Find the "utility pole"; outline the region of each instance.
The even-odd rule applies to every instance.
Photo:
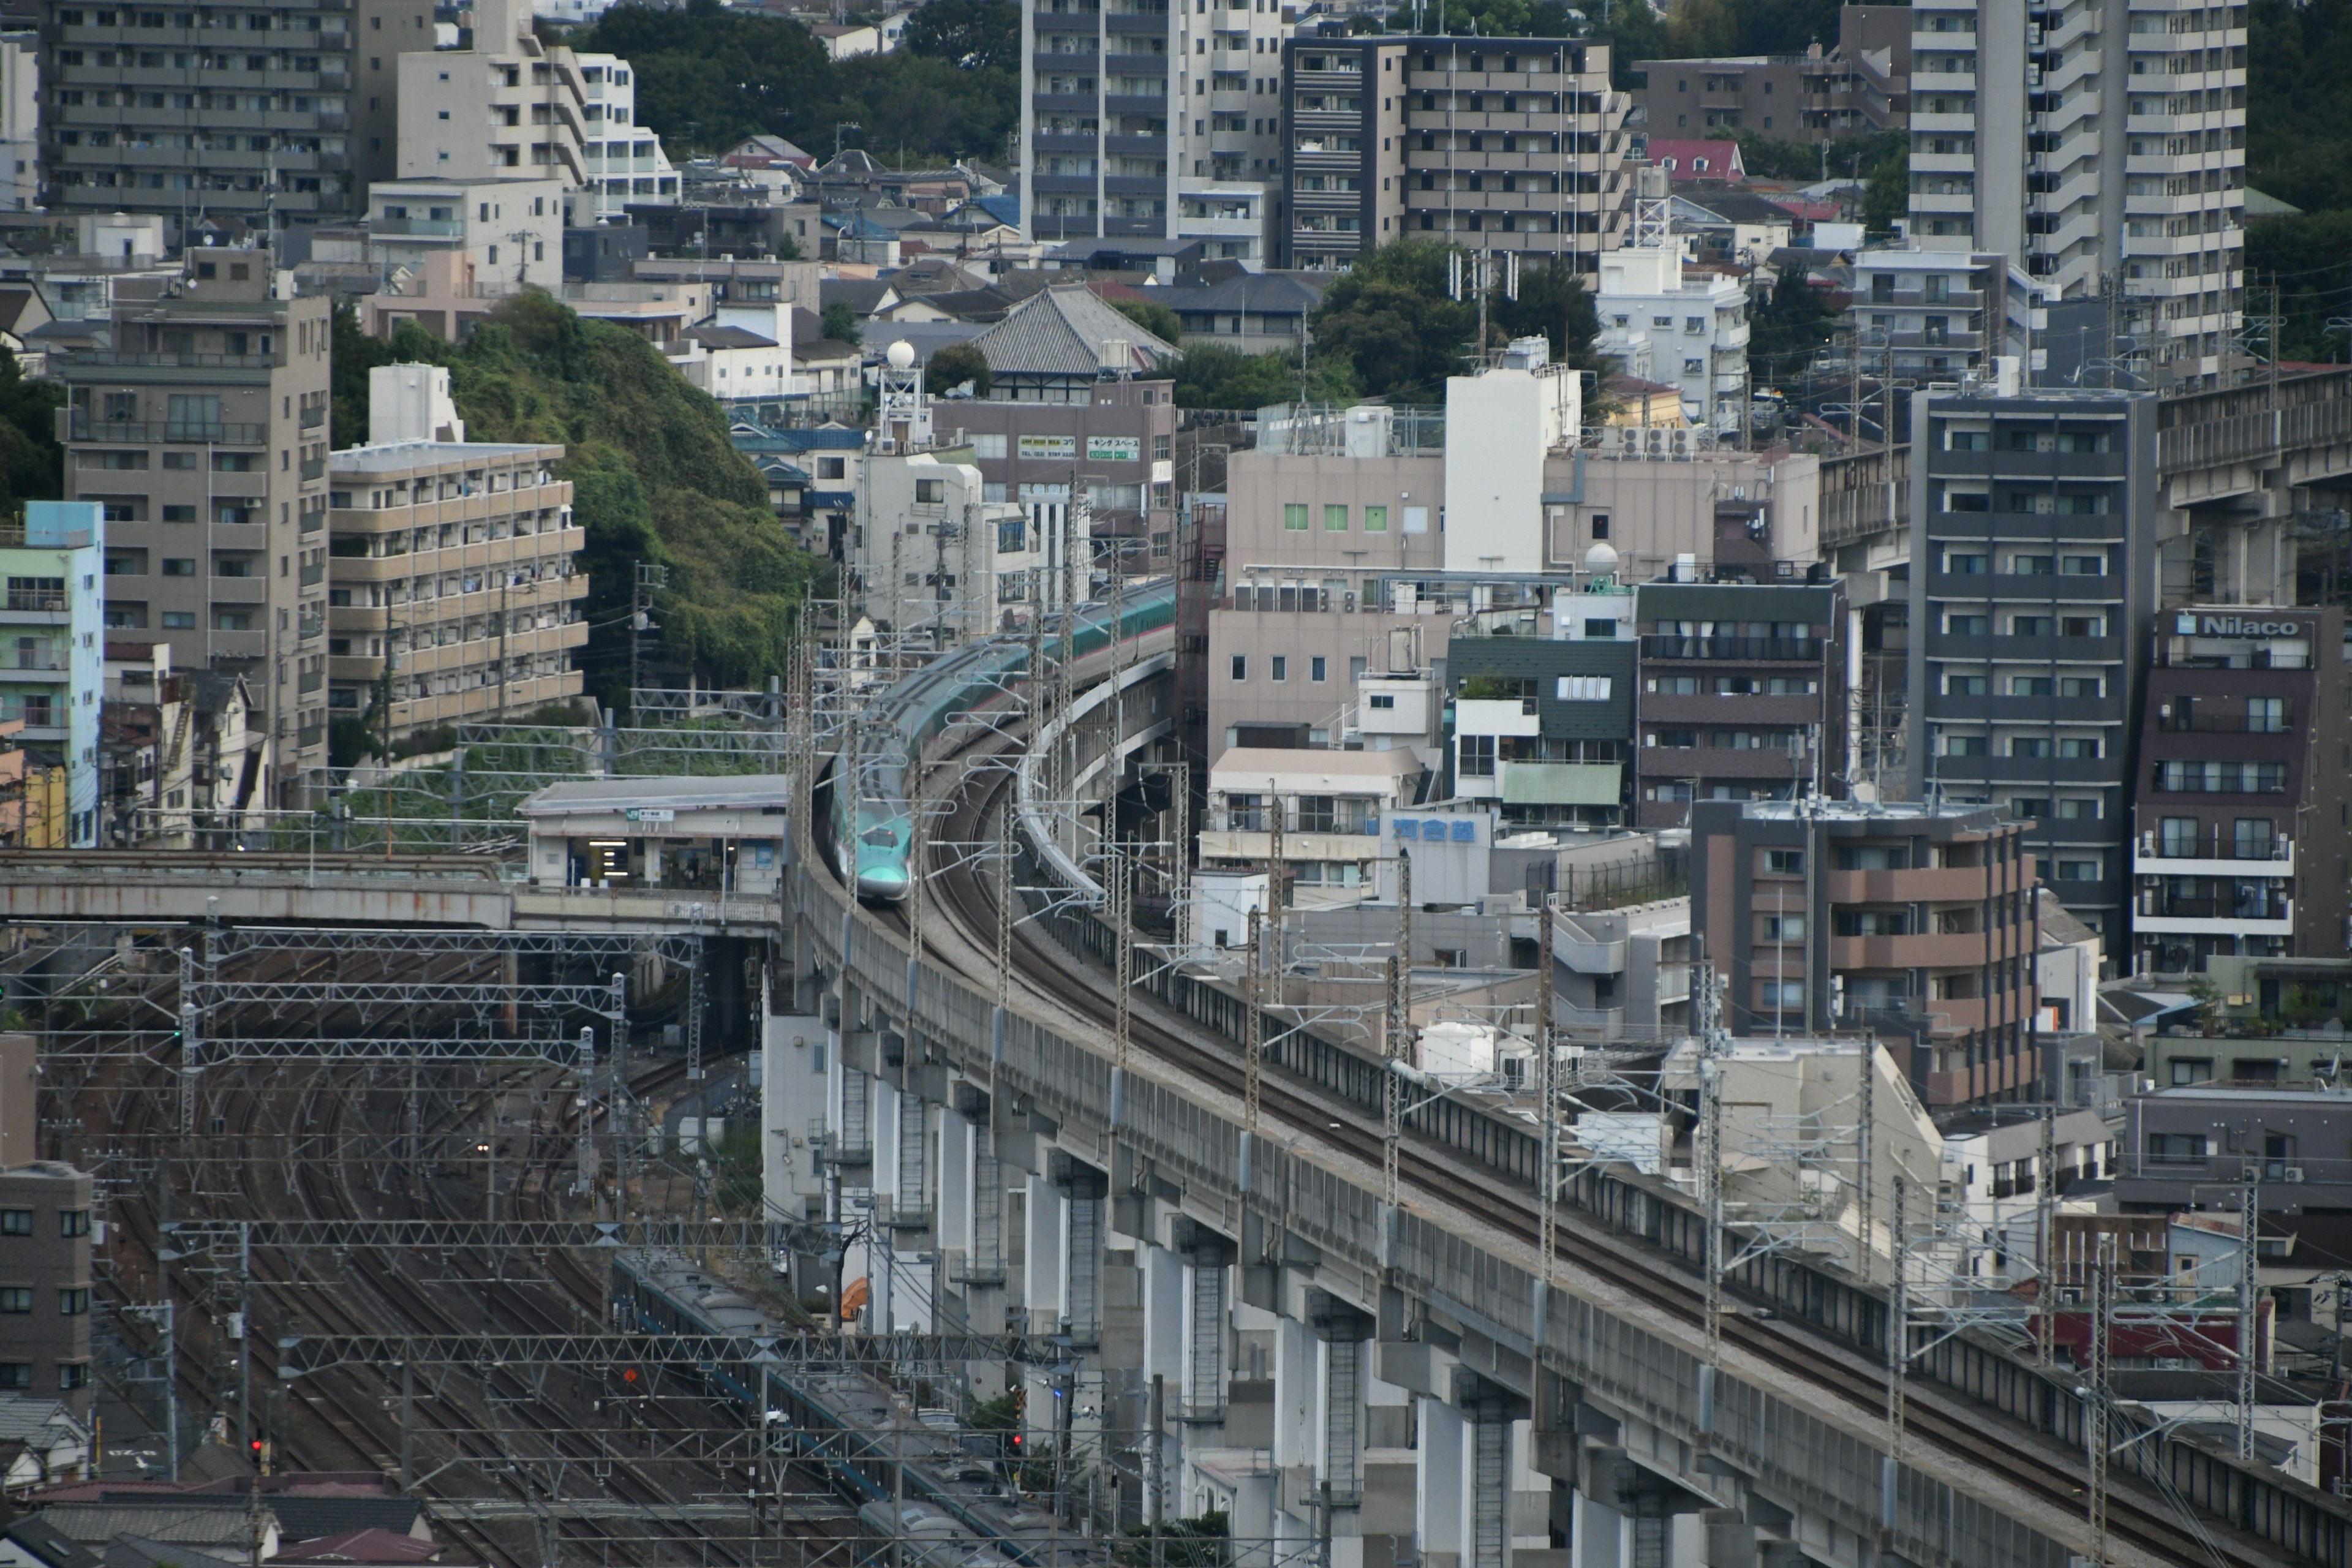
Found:
[[[1395,1068],[1409,1058],[1411,988],[1411,853],[1398,845],[1398,932],[1396,952],[1390,960],[1389,1022],[1384,1043],[1389,1069],[1384,1075],[1383,1205],[1392,1221],[1399,1200],[1399,1154],[1403,1116],[1402,1084]]]
[[[1891,1181],[1891,1273],[1886,1321],[1886,1387],[1885,1414],[1889,1430],[1889,1447],[1882,1478],[1881,1539],[1890,1536],[1895,1525],[1904,1442],[1905,1387],[1908,1362],[1907,1247],[1905,1215],[1906,1184],[1899,1173]]]
[[[1262,911],[1254,907],[1248,912],[1244,992],[1244,1129],[1254,1139],[1260,1121],[1265,970],[1265,923]]]
[[[641,562],[635,565],[631,622],[630,709],[633,722],[639,721],[638,693],[642,686],[641,671],[643,634],[660,629],[650,618],[654,594],[668,585],[667,566]]]
[[[2108,1568],[2108,1486],[2110,1450],[2110,1382],[2116,1279],[2116,1236],[2104,1231],[2097,1233],[2089,1284],[2089,1347],[2084,1419],[2087,1520],[2092,1546],[2087,1568]]]
[[[2045,1101],[2042,1110],[2036,1210],[2037,1285],[2035,1306],[2037,1352],[2037,1364],[2047,1368],[2053,1362],[2052,1331],[2054,1323],[2055,1274],[2053,1270],[2055,1190],[2054,1101]]]
[[[1539,1100],[1538,1110],[1542,1146],[1541,1173],[1538,1183],[1540,1284],[1547,1298],[1557,1263],[1557,1212],[1559,1158],[1559,1132],[1558,1123],[1559,1078],[1554,1030],[1553,922],[1558,895],[1547,892],[1539,915],[1538,965],[1538,1011],[1536,1043],[1539,1057],[1538,1069]],[[1539,1322],[1537,1334],[1540,1342],[1544,1329]]]
[[[2251,1462],[2255,1454],[2253,1414],[2257,1394],[2258,1217],[2261,1168],[2252,1166],[2242,1194],[2238,1290],[2239,1318],[2237,1328],[2236,1448],[2240,1460]]]

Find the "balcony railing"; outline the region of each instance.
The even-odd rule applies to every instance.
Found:
[[[2138,840],[2138,857],[2143,859],[2175,860],[2225,860],[2249,863],[2250,867],[2273,862],[2293,862],[2293,839],[2281,837],[2263,842],[2216,842],[2210,845],[2179,839],[2163,840],[2157,834],[2142,834]]]
[[[2276,734],[2292,733],[2294,718],[2291,708],[2277,713],[2238,713],[2232,714],[2167,713],[2160,716],[2158,728],[2164,731]]]
[[[257,423],[110,420],[93,419],[79,410],[58,410],[59,440],[132,444],[157,442],[258,446],[268,444],[268,426]]]
[[[1641,637],[1642,657],[1658,659],[1811,661],[1819,657],[1822,644],[1811,639],[1731,637],[1688,637],[1654,633]]]

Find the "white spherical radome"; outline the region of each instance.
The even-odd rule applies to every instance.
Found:
[[[916,360],[916,353],[912,346],[903,339],[891,343],[886,352],[886,357],[892,369],[903,371],[912,367]]]
[[[1618,552],[1607,542],[1595,542],[1583,557],[1586,571],[1594,575],[1613,574],[1619,566],[1620,559]]]

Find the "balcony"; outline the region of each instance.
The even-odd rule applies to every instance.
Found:
[[[375,216],[369,220],[370,233],[378,237],[462,237],[467,227],[462,220],[404,217]]]
[[[1641,637],[1641,656],[1645,659],[1815,662],[1820,658],[1822,646],[1814,640],[1734,637],[1686,637],[1654,633]]]
[[[2155,834],[2142,834],[2136,842],[2132,868],[2134,876],[2207,878],[2260,878],[2289,880],[2296,874],[2294,840],[2284,837],[2273,839],[2268,847],[2258,852],[2251,845],[2243,854],[2234,847],[2216,843],[2209,847],[2164,846]]]

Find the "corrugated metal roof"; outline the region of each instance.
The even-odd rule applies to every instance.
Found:
[[[1101,371],[1101,344],[1115,339],[1129,344],[1128,371],[1149,372],[1176,356],[1178,350],[1112,308],[1083,285],[1053,287],[1029,298],[974,342],[995,375],[1020,374],[1081,377]]]

